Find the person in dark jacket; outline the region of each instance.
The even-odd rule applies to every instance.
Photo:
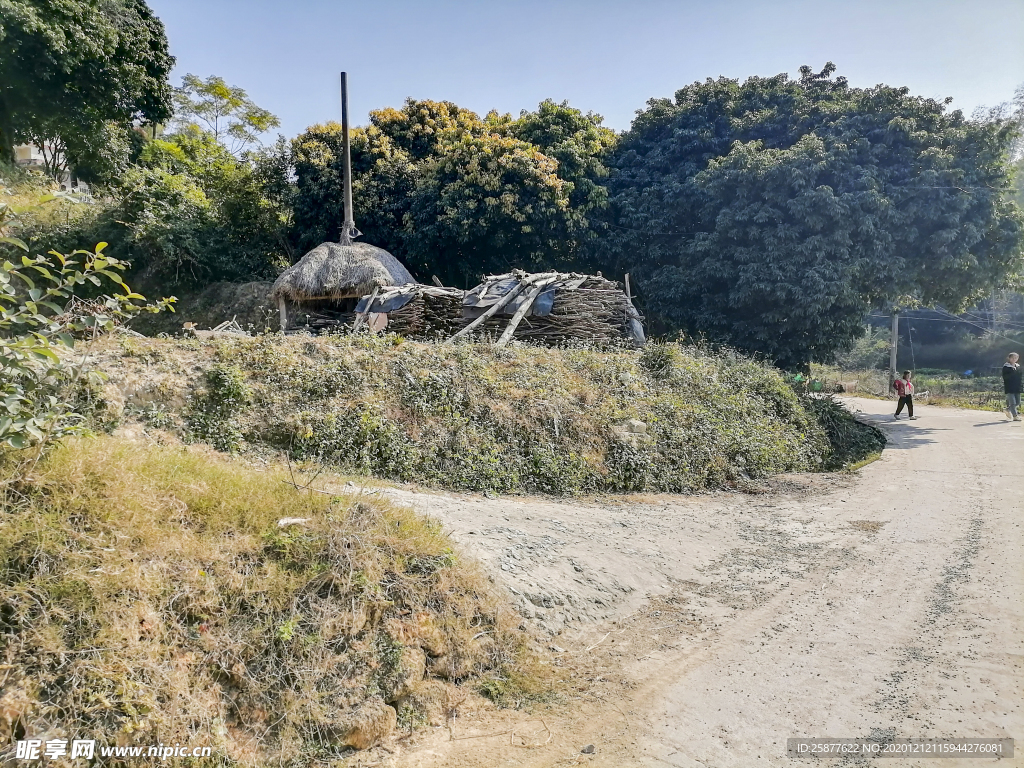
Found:
[[[1007,360],[1002,369],[1002,374],[1007,407],[1004,412],[1006,416],[1014,421],[1022,421],[1019,412],[1021,402],[1022,382],[1022,371],[1018,361],[1020,356],[1016,353],[1012,353],[1007,356]]]

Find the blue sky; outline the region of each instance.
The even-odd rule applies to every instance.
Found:
[[[950,96],[964,112],[1006,101],[1024,80],[1024,0],[732,0],[664,2],[660,0],[333,0],[148,0],[166,25],[172,53],[177,57],[175,84],[186,71],[203,77],[214,73],[247,90],[256,103],[281,117],[281,132],[290,138],[311,124],[339,118],[338,71],[349,71],[353,120],[363,125],[370,109],[400,105],[407,97],[450,100],[482,114],[493,108],[515,114],[549,97],[604,116],[607,126],[627,129],[634,114],[651,97],[671,96],[677,88],[706,77],[795,74],[803,63],[818,69],[830,59],[854,85],[907,85],[914,94],[939,98]]]

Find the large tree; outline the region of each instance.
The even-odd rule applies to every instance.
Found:
[[[523,112],[518,119],[492,112],[483,118],[450,102],[408,100],[402,109],[386,109],[372,112],[369,126],[352,131],[355,219],[366,240],[394,252],[424,279],[432,274],[459,285],[473,284],[482,274],[516,267],[571,266],[578,264],[595,232],[595,214],[607,205],[605,159],[615,141],[614,133],[601,126],[601,117],[548,101],[535,112]],[[293,142],[293,158],[297,183],[295,223],[302,249],[311,247],[325,238],[334,238],[341,221],[341,127],[333,123],[310,128]]]
[[[48,138],[62,143],[70,155],[88,155],[107,139],[106,123],[110,120],[127,127],[133,120],[164,121],[171,115],[171,90],[167,79],[174,60],[168,53],[164,27],[143,0],[0,0],[0,159],[12,161],[14,143]]]
[[[671,326],[768,356],[786,367],[827,359],[861,334],[861,317],[872,306],[907,296],[923,302],[958,306],[983,294],[1019,270],[1024,226],[1020,211],[1009,199],[1008,151],[1015,131],[1010,120],[969,120],[943,103],[912,96],[904,87],[853,88],[828,65],[821,74],[804,67],[798,80],[786,77],[710,80],[680,89],[673,100],[652,99],[619,144],[613,183],[614,235],[606,239],[605,260],[636,272],[650,311]]]

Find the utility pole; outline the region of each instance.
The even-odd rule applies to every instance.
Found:
[[[340,234],[340,245],[352,245],[352,237],[357,234],[355,227],[353,215],[349,124],[347,73],[341,72],[341,90],[342,112],[343,143],[344,197],[344,221]]]
[[[899,310],[894,307],[891,312],[891,330],[890,351],[889,372],[890,392],[892,391],[894,383],[896,379],[897,355],[898,337],[898,326]]]

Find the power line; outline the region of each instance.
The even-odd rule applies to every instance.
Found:
[[[998,333],[972,322],[964,320],[955,316],[947,311],[940,308],[934,308],[934,311],[936,311],[946,315],[954,320],[971,325],[984,331],[989,334],[1002,338],[1017,344],[1021,343],[1019,339],[1014,339]]]

